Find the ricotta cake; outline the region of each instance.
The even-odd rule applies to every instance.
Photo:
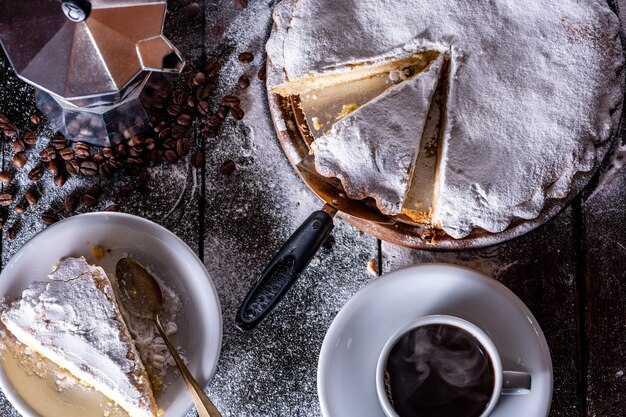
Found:
[[[624,83],[624,57],[619,35],[619,20],[604,0],[530,0],[523,2],[512,0],[478,1],[460,0],[283,0],[274,9],[274,29],[266,46],[270,70],[268,87],[271,92],[285,96],[309,94],[313,91],[388,73],[420,57],[446,54],[449,58],[448,70],[440,74],[445,81],[439,140],[435,157],[436,171],[433,177],[431,207],[420,207],[428,216],[424,220],[454,238],[463,238],[477,228],[496,233],[505,230],[513,221],[538,218],[547,200],[569,196],[576,173],[589,171],[597,164],[596,147],[611,138],[616,131],[621,114]],[[387,209],[385,201],[397,201],[397,196],[406,194],[405,182],[387,183],[388,175],[371,176],[371,167],[376,164],[377,146],[392,141],[406,142],[409,138],[385,137],[374,140],[360,136],[356,129],[341,128],[348,120],[340,117],[337,128],[323,127],[315,141],[330,143],[329,134],[337,141],[359,142],[371,152],[360,152],[361,162],[341,180],[348,193],[349,184],[367,180],[369,189],[384,190],[385,195],[373,195],[382,211]],[[332,157],[316,158],[316,168],[325,175],[340,176],[336,166],[346,165],[355,156],[350,152],[333,152]],[[397,101],[390,112],[406,112]],[[429,112],[418,103],[419,111]],[[314,142],[313,151],[322,147]]]
[[[119,309],[110,280],[102,268],[90,265],[82,258],[64,258],[49,276],[47,282],[36,282],[22,292],[22,297],[8,306],[0,316],[7,329],[17,340],[70,373],[82,383],[92,387],[114,401],[132,417],[153,417],[157,415],[157,406],[148,376]]]

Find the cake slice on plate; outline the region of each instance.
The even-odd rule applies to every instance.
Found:
[[[391,87],[372,100],[359,107],[335,123],[327,134],[315,140],[312,144],[317,171],[322,175],[339,178],[348,196],[355,199],[374,198],[378,207],[384,214],[395,215],[402,212],[405,198],[411,182],[412,170],[420,148],[420,143],[433,97],[440,80],[446,57],[442,54],[432,61],[426,69],[409,79]]]
[[[157,406],[147,373],[119,309],[110,280],[102,268],[89,265],[83,257],[63,259],[46,282],[35,282],[22,293],[22,298],[12,303],[0,316],[7,329],[23,344],[65,369],[83,383],[101,392],[121,407],[132,417],[153,417],[157,415]]]

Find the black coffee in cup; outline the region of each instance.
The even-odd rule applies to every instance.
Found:
[[[402,417],[478,417],[485,411],[494,391],[495,375],[493,363],[481,344],[472,334],[458,327],[444,324],[434,324],[418,327],[400,337],[389,353],[386,363],[385,379],[391,404],[398,415]]]

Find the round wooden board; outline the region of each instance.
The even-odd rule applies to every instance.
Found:
[[[501,243],[520,236],[542,225],[555,216],[570,204],[574,199],[588,184],[604,160],[609,150],[617,143],[617,135],[596,147],[596,163],[593,170],[586,172],[580,172],[575,176],[570,193],[564,199],[548,199],[539,217],[529,220],[515,219],[507,229],[499,233],[491,233],[481,229],[474,229],[471,234],[461,239],[454,239],[441,231],[425,225],[411,224],[400,219],[393,224],[380,224],[357,218],[341,212],[338,216],[364,232],[390,243],[412,248],[430,250],[461,250],[481,248]],[[291,100],[273,93],[268,89],[268,97],[270,112],[279,141],[287,157],[294,168],[309,152],[307,140],[298,128],[298,115],[299,109],[295,109]],[[283,70],[273,67],[269,58],[267,64],[267,85],[277,85],[276,76]],[[309,185],[313,192],[318,194],[315,188]]]

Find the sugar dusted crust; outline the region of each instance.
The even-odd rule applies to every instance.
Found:
[[[432,222],[454,238],[464,238],[476,227],[494,233],[503,231],[516,219],[535,219],[540,215],[547,199],[561,199],[569,194],[577,173],[590,171],[597,163],[596,147],[612,137],[618,125],[623,99],[623,52],[619,36],[619,20],[604,1],[596,0],[554,2],[549,0],[500,0],[489,2],[434,0],[415,2],[408,0],[357,1],[353,0],[283,0],[274,11],[274,30],[267,45],[268,59],[277,72],[269,79],[276,80],[270,87],[308,76],[316,76],[342,67],[348,72],[352,64],[360,62],[383,62],[391,57],[401,58],[421,50],[450,51],[451,62],[449,91],[440,151],[436,188],[436,203],[432,211]]]
[[[46,282],[36,282],[23,292],[22,298],[12,303],[0,316],[7,329],[21,342],[68,371],[81,381],[99,391],[115,402],[133,417],[153,417],[157,415],[157,406],[148,377],[117,304],[111,283],[102,268],[87,264],[84,258],[65,258],[49,276],[50,280]]]

